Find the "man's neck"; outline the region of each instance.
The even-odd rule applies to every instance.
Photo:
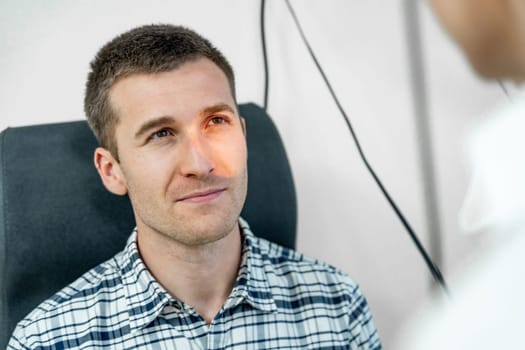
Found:
[[[141,256],[149,270],[159,283],[174,297],[191,306],[210,324],[231,292],[235,283],[241,259],[241,238],[239,225],[235,225],[234,230],[218,241],[196,246],[188,246],[182,245],[172,239],[157,233],[138,231],[138,245]]]

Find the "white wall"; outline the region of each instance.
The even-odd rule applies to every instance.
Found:
[[[271,77],[269,110],[280,130],[293,168],[299,201],[298,250],[331,263],[350,273],[359,283],[367,296],[385,347],[389,348],[400,326],[429,293],[429,274],[398,221],[365,170],[343,121],[307,53],[283,1],[269,0],[267,6],[267,24]],[[3,0],[0,4],[0,130],[12,126],[82,119],[83,90],[89,62],[99,47],[118,33],[141,24],[166,22],[188,25],[210,39],[226,54],[236,70],[239,102],[262,102],[263,78],[259,31],[259,1],[233,0],[211,1],[129,1]],[[408,59],[401,1],[320,0],[300,1],[294,0],[293,4],[308,37],[352,122],[371,163],[417,232],[425,239],[425,220],[410,85]],[[462,152],[462,141],[474,117],[505,97],[498,86],[478,79],[423,4],[423,35],[440,199],[441,221],[445,235],[445,273],[456,271],[466,263],[478,238],[460,236],[456,215],[469,178]]]

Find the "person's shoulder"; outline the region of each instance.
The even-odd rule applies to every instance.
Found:
[[[258,238],[254,245],[259,255],[261,269],[253,268],[253,273],[259,283],[265,283],[272,298],[282,317],[290,317],[293,321],[307,325],[312,324],[313,329],[322,325],[326,329],[327,333],[334,332],[347,335],[353,339],[351,343],[361,348],[365,343],[367,349],[381,349],[381,344],[367,302],[359,287],[349,275],[333,265],[307,256],[292,249],[286,248],[262,239]]]
[[[100,297],[102,293],[113,290],[116,284],[115,279],[119,279],[119,270],[115,258],[113,258],[93,268],[43,302],[34,310],[24,318],[24,321],[36,320],[40,318],[44,315],[48,315],[66,310],[70,308],[74,309],[74,305],[87,300],[92,300]]]
[[[109,304],[118,301],[122,285],[121,274],[117,260],[118,255],[111,259],[93,268],[40,304],[19,322],[13,334],[13,338],[22,339],[29,337],[39,337],[44,336],[48,333],[59,334],[63,329],[89,323],[92,316],[105,317],[101,312],[112,309],[111,307],[101,307],[101,303]]]
[[[308,256],[293,249],[281,246],[275,243],[266,240],[262,238],[257,238],[257,245],[261,259],[264,263],[267,273],[276,277],[284,278],[290,283],[297,286],[304,285],[312,287],[316,286],[326,290],[339,290],[343,289],[349,293],[357,292],[358,286],[350,276],[340,269],[326,262]]]

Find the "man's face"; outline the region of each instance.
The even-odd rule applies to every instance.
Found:
[[[139,232],[156,233],[169,237],[183,245],[197,245],[212,242],[222,238],[234,229],[245,199],[247,186],[247,154],[243,122],[239,116],[226,76],[212,61],[203,58],[185,63],[174,71],[152,74],[134,74],[119,81],[110,89],[110,104],[120,119],[115,132],[120,161],[114,164],[117,177],[129,194]]]

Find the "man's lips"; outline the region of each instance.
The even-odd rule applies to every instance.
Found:
[[[208,202],[220,196],[225,190],[225,188],[220,188],[218,189],[211,189],[200,191],[194,192],[184,196],[180,197],[176,202],[197,203],[203,203]]]

